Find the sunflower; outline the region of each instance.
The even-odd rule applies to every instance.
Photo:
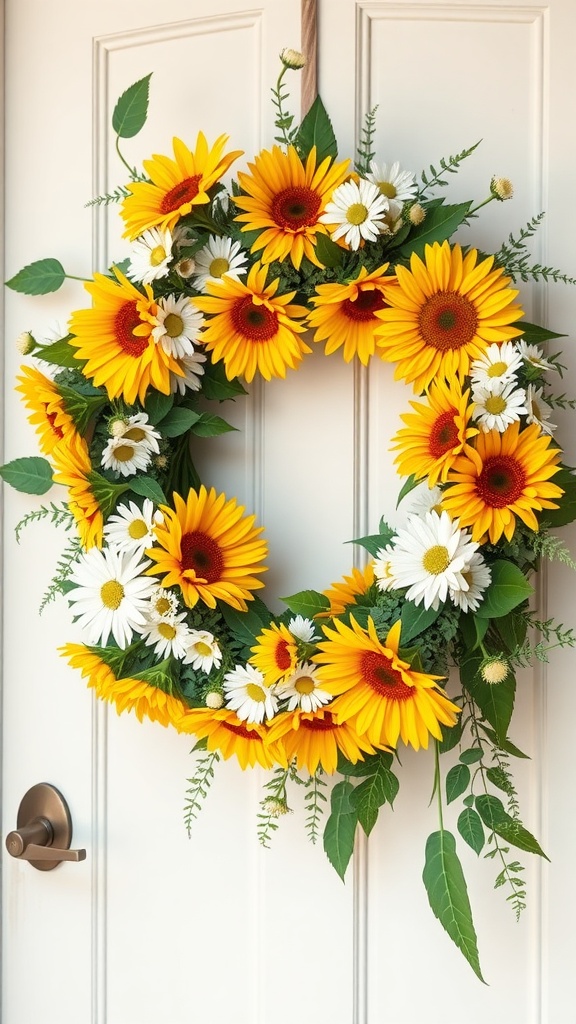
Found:
[[[155,344],[152,331],[157,322],[155,315],[157,308],[150,285],[144,285],[145,295],[139,290],[114,266],[115,280],[100,274],[94,274],[94,281],[84,285],[94,300],[94,307],[73,312],[70,323],[71,343],[77,350],[77,359],[87,360],[81,372],[97,386],[104,386],[111,400],[122,396],[128,405],[133,405],[138,397],[142,404],[150,386],[165,394],[171,393],[171,371],[182,377],[182,372],[176,360],[160,345]]]
[[[102,511],[94,489],[94,477],[87,444],[80,435],[75,434],[69,438],[56,444],[50,456],[55,470],[53,479],[55,483],[63,484],[69,488],[68,507],[74,516],[83,548],[87,550],[95,545],[102,547],[104,521]]]
[[[330,602],[329,609],[317,615],[317,618],[332,617],[342,614],[348,605],[356,603],[356,598],[365,594],[375,581],[374,570],[374,562],[370,561],[362,570],[353,566],[350,576],[344,576],[342,580],[332,583],[330,587],[323,592]]]
[[[348,176],[349,160],[337,164],[327,157],[317,166],[316,146],[312,148],[304,165],[293,146],[289,146],[286,153],[275,145],[271,151],[263,150],[255,159],[255,164],[248,164],[251,174],[238,173],[239,185],[246,194],[233,197],[235,203],[243,212],[234,219],[243,224],[242,231],[256,231],[261,232],[252,246],[252,253],[263,249],[262,262],[267,263],[289,259],[297,270],[304,256],[318,267],[322,266],[315,253],[316,238],[319,233],[328,234],[327,229],[319,221],[333,192]]]
[[[77,644],[67,644],[59,650],[73,668],[79,669],[90,687],[94,688],[98,698],[108,701],[116,706],[118,714],[127,711],[134,711],[140,722],[146,717],[165,726],[172,725],[178,729],[188,709],[182,701],[158,688],[138,679],[127,678],[117,678],[114,672],[92,648]]]
[[[400,620],[391,628],[384,643],[379,640],[373,621],[369,617],[366,631],[350,616],[351,627],[335,619],[334,628],[323,627],[328,640],[319,644],[320,652],[312,659],[320,665],[318,675],[324,687],[337,697],[329,708],[339,722],[350,721],[356,731],[376,747],[396,747],[399,738],[416,749],[428,746],[430,734],[437,739],[442,739],[440,724],[452,726],[460,709],[447,698],[437,685],[439,677],[415,671],[398,654],[400,635]]]
[[[251,648],[252,656],[249,660],[265,677],[269,685],[275,684],[294,672],[298,661],[296,640],[284,623],[272,623],[269,628],[264,628],[258,637],[256,645]]]
[[[189,710],[179,723],[179,731],[194,734],[199,740],[206,739],[208,751],[219,751],[225,760],[235,754],[242,769],[258,764],[267,770],[277,763],[286,764],[283,753],[273,744],[267,742],[268,731],[264,726],[241,721],[233,711],[224,708],[217,710],[199,708]]]
[[[50,455],[55,445],[64,438],[68,439],[77,432],[73,418],[66,412],[66,406],[56,383],[34,367],[21,366],[23,376],[17,377],[18,383],[16,390],[22,393],[25,406],[30,409],[29,422],[34,426],[39,436],[39,446],[44,455]]]
[[[241,155],[241,150],[224,155],[224,148],[228,140],[228,135],[220,135],[210,149],[203,133],[199,132],[194,153],[179,138],[173,138],[174,160],[166,156],[156,154],[149,160],[143,161],[143,166],[151,182],[133,182],[126,186],[130,194],[123,201],[120,213],[127,227],[123,236],[133,240],[149,229],[156,227],[163,231],[172,231],[179,219],[190,213],[196,205],[206,204],[210,202],[209,190],[226,172],[234,160]]]
[[[314,341],[326,341],[325,355],[330,355],[343,345],[343,356],[347,363],[357,354],[362,364],[367,365],[375,349],[375,329],[381,324],[375,313],[385,307],[384,297],[385,287],[392,279],[384,276],[389,264],[383,264],[371,273],[363,265],[356,278],[346,284],[331,283],[317,285],[315,294],[311,300],[314,306],[308,317],[308,325],[315,329]]]
[[[462,527],[471,527],[473,540],[484,542],[488,538],[493,545],[504,535],[510,541],[514,535],[517,516],[531,530],[538,531],[539,525],[535,512],[558,507],[556,500],[565,492],[550,480],[559,470],[560,450],[554,446],[550,437],[543,434],[537,424],[532,424],[521,430],[517,420],[502,433],[495,430],[479,434],[474,443],[474,450],[457,458],[448,476],[448,487],[443,495],[442,505],[452,517],[458,518]]]
[[[387,307],[376,313],[382,322],[376,333],[376,344],[383,360],[397,363],[395,376],[413,383],[415,391],[421,392],[438,376],[463,379],[468,373],[471,361],[480,358],[491,343],[506,341],[523,333],[511,325],[523,316],[522,308],[514,301],[519,292],[510,287],[510,278],[505,276],[502,268],[493,269],[494,256],[478,261],[478,252],[473,248],[464,255],[459,244],[452,247],[446,242],[426,245],[424,262],[413,252],[409,270],[401,266],[396,267],[397,282],[386,290]]]
[[[250,383],[258,370],[267,381],[274,377],[285,377],[287,368],[296,369],[303,355],[312,351],[297,335],[305,331],[305,326],[297,321],[306,315],[306,308],[290,303],[296,292],[277,295],[279,278],[266,285],[267,267],[258,262],[251,268],[246,284],[225,275],[220,281],[207,282],[208,295],[195,297],[194,303],[197,308],[213,315],[202,331],[201,339],[207,350],[213,352],[213,361],[223,360],[228,380],[241,375]]]
[[[339,722],[329,709],[323,708],[311,713],[300,710],[282,713],[275,717],[268,731],[268,742],[275,744],[277,749],[283,751],[287,764],[295,758],[299,769],[305,769],[313,776],[320,765],[327,774],[333,774],[337,768],[339,750],[352,764],[364,759],[365,754],[375,754],[375,748],[362,736],[358,734],[351,722]]]
[[[400,415],[406,426],[399,430],[393,439],[392,449],[399,452],[395,460],[399,473],[404,476],[412,475],[418,480],[427,478],[429,487],[434,487],[439,481],[444,483],[456,457],[468,448],[468,440],[480,432],[470,422],[474,407],[469,401],[470,389],[463,392],[459,381],[455,378],[449,383],[439,379],[431,384],[426,396],[427,403],[419,402],[409,402],[415,412]]]
[[[260,537],[263,527],[254,528],[255,515],[244,516],[244,507],[238,506],[234,498],[227,501],[224,493],[217,496],[214,487],[209,492],[203,484],[198,491],[190,490],[186,501],[178,494],[174,494],[174,509],[161,505],[164,521],[154,527],[158,546],[147,550],[146,554],[156,563],[148,570],[150,574],[163,576],[163,587],[180,586],[185,604],[193,608],[199,599],[212,608],[216,607],[216,600],[220,600],[240,611],[247,611],[246,601],[252,599],[251,591],[263,587],[264,583],[252,575],[266,571],[266,567],[257,565],[267,555],[267,545]]]

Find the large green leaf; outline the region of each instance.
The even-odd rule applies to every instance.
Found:
[[[200,414],[193,410],[181,407],[173,407],[157,425],[158,430],[166,437],[177,437],[184,434],[194,426],[200,418]]]
[[[74,369],[80,372],[86,361],[76,358],[77,349],[70,342],[71,334],[47,345],[43,345],[35,352],[35,356],[44,361],[57,366],[70,369]]]
[[[312,590],[305,590],[292,595],[280,598],[294,614],[299,614],[305,617],[312,618],[320,612],[324,612],[329,608],[330,604],[329,599],[319,592]]]
[[[237,430],[237,429],[222,418],[216,415],[206,413],[202,413],[196,422],[192,425],[191,430],[196,435],[206,437],[218,436],[224,433]]]
[[[495,731],[487,727],[483,722],[479,725],[494,745],[505,752],[513,756],[524,759],[530,759],[530,757],[519,749],[512,741],[507,738],[502,740],[498,738]]]
[[[576,477],[573,471],[563,466],[552,478],[552,482],[563,489],[564,494],[560,500],[561,504],[557,509],[546,509],[541,512],[538,517],[541,522],[545,522],[555,529],[573,522],[576,517]]]
[[[172,408],[174,403],[174,394],[166,395],[154,390],[150,390],[146,397],[144,408],[150,422],[155,426],[164,419]]]
[[[303,120],[300,127],[296,141],[296,146],[304,160],[305,160],[314,146],[316,147],[316,159],[317,165],[327,157],[336,158],[337,154],[337,143],[330,119],[320,97],[317,96]]]
[[[221,612],[228,626],[235,637],[246,646],[251,647],[256,643],[257,638],[262,631],[263,623],[256,610],[250,608],[245,612],[239,612],[228,605],[223,603],[221,605]]]
[[[437,619],[440,613],[440,607],[436,610],[429,608],[427,609],[410,601],[406,601],[402,606],[401,617],[402,626],[401,631],[401,637],[402,645],[405,646],[413,639],[419,635]]]
[[[315,253],[317,258],[322,265],[327,268],[334,268],[342,264],[345,249],[343,249],[327,235],[322,233],[316,233]]]
[[[338,755],[337,771],[344,776],[357,777],[364,777],[375,774],[383,764],[389,770],[393,762],[393,755],[383,751],[377,753],[372,755],[366,755],[364,760],[360,760],[352,764],[339,750]]]
[[[428,211],[426,218],[421,226],[413,230],[407,242],[398,248],[398,253],[401,258],[408,259],[413,252],[420,257],[424,256],[425,245],[437,242],[441,243],[450,238],[459,225],[464,221],[470,210],[472,203],[468,201],[462,204],[452,205],[441,205]]]
[[[30,295],[41,295],[56,291],[60,288],[66,277],[65,271],[60,262],[53,258],[45,258],[27,265],[5,284],[15,291]]]
[[[19,491],[30,494],[42,495],[51,488],[53,480],[51,467],[47,460],[40,457],[34,456],[32,457],[22,457],[0,466],[0,475],[10,486]]]
[[[511,671],[506,680],[497,684],[490,684],[483,681],[479,672],[481,658],[473,656],[462,659],[460,667],[460,676],[462,683],[480,710],[487,721],[494,729],[499,742],[505,741],[514,706],[516,687],[516,679]]]
[[[379,770],[376,773],[368,777],[354,789],[351,795],[351,802],[357,811],[358,821],[368,837],[376,822],[380,807],[387,803],[387,792],[382,775]]]
[[[355,831],[358,820],[357,812],[352,801],[354,788],[350,782],[344,780],[333,787],[331,798],[331,813],[326,823],[324,833],[324,849],[330,862],[337,872],[339,876],[343,879],[354,848]]]
[[[151,499],[155,504],[167,504],[166,497],[159,483],[155,478],[147,476],[135,476],[130,482],[130,486],[132,491],[142,497]]]
[[[519,820],[513,818],[508,814],[499,798],[489,794],[482,794],[476,798],[476,808],[482,820],[487,827],[513,846],[523,850],[540,856],[549,860],[536,839],[522,824]]]
[[[486,590],[482,601],[475,614],[481,618],[496,618],[506,615],[529,597],[533,593],[533,589],[523,573],[518,566],[508,560],[500,560],[493,563],[491,567],[491,582]]]
[[[447,802],[450,803],[464,793],[468,787],[471,777],[470,770],[466,764],[461,763],[455,765],[448,771],[445,782],[446,790]]]
[[[445,929],[452,940],[461,951],[480,980],[484,981],[481,971],[476,937],[466,885],[461,865],[457,855],[454,836],[449,832],[442,830],[431,834],[427,839],[423,879],[432,911]]]
[[[205,364],[205,372],[202,378],[202,393],[208,400],[217,400],[222,401],[235,398],[236,396],[247,394],[246,390],[237,377],[228,380],[225,373],[224,364],[221,362],[215,363],[209,362]]]
[[[531,344],[542,344],[549,340],[564,337],[567,335],[556,333],[540,326],[523,321],[519,321],[514,325],[523,332],[523,336],[525,341]]]
[[[130,138],[139,133],[146,121],[148,109],[149,89],[151,74],[149,74],[132,85],[120,96],[115,106],[112,117],[112,126],[117,135],[122,138]]]
[[[477,812],[472,807],[466,807],[459,816],[457,823],[457,827],[460,834],[466,843],[479,855],[484,845],[485,840],[484,831],[481,819]]]

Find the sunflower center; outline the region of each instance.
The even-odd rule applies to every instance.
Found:
[[[450,556],[447,548],[443,545],[434,545],[425,552],[422,562],[425,571],[433,575],[438,575],[444,572],[450,563]]]
[[[187,178],[180,182],[167,192],[163,197],[160,206],[160,213],[167,214],[176,211],[185,203],[190,203],[197,197],[199,190],[199,184],[201,180],[201,175],[196,175]]]
[[[168,613],[171,609],[171,604],[169,600],[164,597],[160,597],[156,602],[155,607],[156,613],[162,616]]]
[[[238,725],[228,722],[222,721],[221,726],[234,734],[249,740],[261,740],[261,738],[255,730],[250,730],[246,727],[242,725]]]
[[[429,453],[434,458],[438,458],[454,448],[459,442],[458,429],[455,420],[456,410],[447,410],[438,417],[435,422],[430,433],[429,444]]]
[[[355,203],[348,207],[346,214],[346,219],[351,224],[357,226],[365,222],[368,216],[368,209],[363,203]]]
[[[382,293],[377,289],[362,289],[355,300],[349,299],[345,300],[342,304],[342,310],[343,314],[353,321],[368,321],[374,319],[376,311],[382,309],[385,305]]]
[[[311,677],[303,676],[298,678],[294,685],[295,690],[300,694],[305,695],[312,693],[315,689],[315,685],[314,681]]]
[[[118,462],[125,463],[129,462],[134,457],[135,449],[133,445],[122,444],[116,447],[113,452],[114,459]]]
[[[500,360],[490,365],[487,371],[487,376],[493,378],[498,378],[502,376],[506,371],[508,367],[506,362]]]
[[[278,318],[275,312],[260,304],[256,305],[249,295],[234,304],[231,313],[232,322],[236,331],[251,341],[260,342],[268,341],[276,335],[278,330]]]
[[[54,434],[60,439],[64,438],[64,433],[60,427],[56,425],[56,415],[53,413],[48,413],[45,407],[46,417],[51,429]],[[534,408],[534,402],[533,405]]]
[[[520,463],[511,456],[500,455],[487,458],[477,482],[477,492],[485,504],[494,508],[502,508],[512,505],[522,495],[526,481],[526,475]]]
[[[205,579],[208,584],[216,582],[221,579],[224,563],[222,551],[220,547],[214,539],[201,531],[194,531],[183,534],[181,542],[181,560],[182,570],[194,570],[197,576]]]
[[[114,611],[118,609],[124,597],[124,589],[121,583],[116,580],[108,580],[102,586],[100,590],[101,601],[105,607]]]
[[[176,636],[177,631],[174,626],[167,622],[162,622],[158,624],[158,632],[164,639],[172,641]]]
[[[167,335],[171,338],[177,338],[182,334],[184,327],[184,323],[181,317],[177,314],[173,313],[169,313],[164,320],[164,327]]]
[[[389,199],[394,199],[397,194],[397,190],[395,186],[390,182],[385,181],[381,181],[377,183],[380,191],[382,195]]]
[[[338,727],[331,713],[325,711],[323,718],[315,717],[312,719],[307,719],[301,718],[299,727],[313,731],[328,731],[336,729]]]
[[[167,253],[165,249],[162,245],[157,245],[150,253],[150,263],[152,267],[156,267],[160,265],[166,258]]]
[[[493,415],[497,415],[503,412],[507,406],[506,400],[501,395],[492,395],[485,401],[485,408],[488,413]]]
[[[467,298],[456,292],[446,292],[440,291],[430,296],[420,311],[419,320],[420,331],[425,343],[442,352],[458,349],[472,341],[477,329],[478,319],[475,307]]]
[[[128,525],[128,534],[131,539],[138,540],[147,535],[148,529],[146,522],[142,519],[135,519]]]
[[[209,266],[209,275],[214,278],[221,278],[230,268],[229,261],[223,257],[218,257],[213,259]]]
[[[148,337],[135,336],[134,331],[142,322],[138,313],[137,304],[134,300],[123,304],[116,313],[114,320],[114,329],[116,341],[127,354],[136,358],[142,355],[149,343]]]
[[[320,196],[310,188],[296,186],[282,190],[273,199],[271,209],[271,217],[279,227],[296,231],[302,228],[316,223],[321,201]]]
[[[202,641],[197,641],[193,646],[196,653],[202,657],[208,656],[212,654],[212,650],[209,645]]]
[[[258,703],[265,703],[267,695],[264,689],[256,683],[251,682],[246,685],[246,695],[252,700]]]
[[[365,681],[381,696],[396,701],[403,701],[409,699],[413,696],[412,688],[407,686],[402,679],[400,672],[392,667],[391,661],[386,655],[373,651],[365,651],[361,659],[361,670]]]
[[[291,656],[288,647],[288,643],[285,639],[280,639],[277,644],[275,650],[275,660],[278,668],[284,671],[290,668],[291,664]]]

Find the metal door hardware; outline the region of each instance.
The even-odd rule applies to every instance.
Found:
[[[7,835],[5,844],[10,855],[18,859],[29,861],[31,865],[40,870],[46,871],[54,868],[63,861],[82,861],[86,859],[86,849],[70,849],[72,834],[72,823],[69,808],[62,794],[51,784],[41,783],[31,787],[21,801],[17,816],[17,828]]]

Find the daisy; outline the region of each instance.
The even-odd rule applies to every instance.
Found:
[[[184,659],[184,664],[191,664],[193,669],[208,673],[214,668],[219,668],[222,661],[222,653],[219,645],[213,634],[206,630],[191,630],[188,639],[187,648]]]
[[[401,476],[413,476],[418,480],[427,478],[430,488],[446,480],[449,471],[459,453],[467,449],[470,439],[479,432],[471,423],[474,407],[470,400],[470,389],[463,391],[460,383],[456,378],[449,382],[439,379],[431,383],[424,402],[409,402],[415,412],[401,414],[401,418],[406,425],[398,431],[394,438],[391,450],[399,452],[394,461]]]
[[[264,628],[258,636],[256,645],[251,648],[250,664],[254,665],[264,676],[269,686],[283,679],[294,672],[297,664],[297,645],[295,639],[284,623],[278,623],[272,622],[269,628]]]
[[[190,709],[179,724],[180,731],[194,734],[198,740],[206,740],[207,751],[218,751],[225,760],[235,755],[242,769],[253,767],[257,764],[266,769],[279,764],[286,765],[285,755],[276,745],[269,742],[267,727],[242,721],[235,712],[226,708],[214,709]]]
[[[331,694],[321,688],[317,667],[307,662],[298,665],[293,674],[288,677],[277,687],[275,691],[280,701],[288,700],[287,711],[293,711],[299,708],[305,712],[314,712],[332,700]]]
[[[129,416],[118,416],[111,419],[108,424],[109,433],[116,438],[122,438],[135,443],[141,444],[150,451],[155,453],[159,453],[159,442],[161,435],[149,421],[148,415],[143,411]]]
[[[314,341],[326,341],[325,354],[329,355],[342,346],[344,360],[349,363],[356,354],[365,366],[375,351],[375,329],[381,324],[375,313],[385,306],[384,295],[385,287],[393,278],[384,276],[389,264],[384,264],[369,274],[363,265],[357,277],[345,284],[337,283],[320,284],[316,286],[316,291],[311,300],[313,307],[308,316],[308,325],[314,329]]]
[[[442,510],[442,504],[443,490],[438,486],[429,487],[421,485],[410,494],[411,502],[409,509],[409,513],[422,517],[428,512],[434,511],[440,514]]]
[[[268,729],[267,744],[273,744],[276,749],[283,752],[284,760],[288,765],[295,759],[298,770],[307,770],[313,777],[319,767],[328,774],[336,773],[340,751],[352,764],[363,760],[365,754],[375,754],[375,747],[367,741],[366,737],[359,734],[350,721],[339,722],[331,712],[325,708],[320,708],[313,712],[308,712],[298,709],[293,712],[280,713],[273,720]]]
[[[161,346],[167,354],[177,359],[191,355],[194,350],[192,343],[197,339],[204,320],[202,313],[196,309],[191,299],[184,295],[177,297],[173,294],[159,300],[156,313],[152,336],[155,342]]]
[[[418,187],[415,174],[402,170],[399,163],[378,165],[374,160],[370,165],[370,171],[366,174],[366,178],[378,187],[382,195],[388,199],[390,205],[394,204],[398,209],[396,216],[400,214],[403,202],[408,202],[414,199],[418,191]]]
[[[273,717],[278,709],[278,702],[273,689],[265,682],[263,674],[251,665],[244,666],[238,665],[232,670],[225,674],[223,682],[227,708],[235,712],[240,720],[244,722],[259,724]]]
[[[523,338],[518,343],[519,353],[524,363],[539,370],[545,371],[555,369],[554,364],[549,361],[544,355],[543,351],[536,345],[527,343]]]
[[[162,231],[156,227],[146,231],[133,242],[127,275],[131,280],[145,284],[150,284],[155,280],[165,277],[169,271],[172,258],[172,236],[169,230]]]
[[[142,634],[147,646],[154,646],[154,653],[163,659],[171,656],[180,660],[184,659],[189,645],[190,633],[185,621],[187,612],[183,612],[169,620],[165,618],[148,624]]]
[[[552,413],[552,409],[549,404],[544,401],[542,397],[543,393],[543,388],[536,389],[531,383],[527,386],[526,399],[526,403],[528,412],[527,419],[527,423],[534,423],[538,425],[543,433],[552,435],[557,425],[550,421],[550,417]]]
[[[484,432],[496,429],[502,434],[511,423],[519,420],[521,415],[528,412],[526,405],[526,393],[524,389],[516,386],[516,380],[500,381],[491,382],[489,386],[478,386],[471,392],[474,405],[473,418],[477,420]]]
[[[146,611],[148,620],[157,622],[163,620],[172,620],[178,611],[178,600],[176,594],[164,588],[159,584],[155,584],[149,598],[149,605]]]
[[[307,644],[315,642],[318,638],[314,622],[312,620],[301,615],[297,615],[289,620],[288,627],[291,634],[303,643]]]
[[[476,551],[471,556],[466,566],[462,569],[461,574],[468,589],[450,590],[450,596],[454,604],[464,612],[475,612],[483,600],[484,592],[490,583],[491,579],[491,571],[480,552]]]
[[[376,345],[383,360],[397,363],[395,376],[413,384],[415,391],[422,392],[438,377],[451,380],[457,376],[461,381],[469,372],[471,362],[480,357],[492,342],[503,342],[522,334],[521,330],[511,325],[523,315],[521,307],[514,302],[519,292],[510,287],[510,278],[505,276],[502,268],[493,269],[494,256],[478,261],[478,252],[472,248],[464,255],[459,244],[452,246],[447,241],[425,246],[424,261],[413,252],[410,261],[410,269],[396,265],[396,283],[385,290],[387,306],[376,314],[382,322],[376,330]]]
[[[178,362],[181,374],[171,373],[170,378],[171,393],[177,393],[184,395],[187,390],[198,391],[201,389],[202,383],[201,377],[206,373],[203,364],[207,361],[207,357],[202,353],[195,350],[193,352],[180,358]]]
[[[522,366],[522,358],[519,346],[512,342],[505,342],[501,344],[490,344],[481,357],[472,362],[470,370],[472,385],[476,386],[487,387],[498,381],[505,382],[515,378],[517,370]]]
[[[101,466],[105,469],[114,471],[124,477],[132,476],[139,471],[145,471],[151,462],[150,450],[142,444],[130,440],[124,437],[111,437],[103,451],[101,458]]]
[[[352,250],[358,250],[364,241],[375,241],[381,231],[386,229],[385,216],[389,208],[388,203],[376,185],[365,179],[361,179],[357,182],[349,180],[333,191],[331,200],[326,206],[326,212],[319,218],[321,222],[331,226],[331,236],[334,241],[342,238],[345,244]]]
[[[117,505],[115,513],[110,516],[104,528],[104,537],[109,544],[129,554],[134,553],[144,554],[145,549],[152,546],[155,539],[153,531],[154,524],[162,520],[161,512],[155,511],[153,502],[149,499],[144,499],[141,509],[133,500],[126,504]]]
[[[248,258],[239,241],[234,241],[228,237],[218,237],[211,234],[205,246],[195,254],[195,286],[200,291],[205,291],[206,283],[221,279],[225,273],[237,280],[246,272]]]
[[[374,576],[379,590],[385,592],[396,587],[390,556],[393,550],[393,545],[391,545],[378,549],[376,557],[373,563]]]
[[[452,591],[468,589],[462,573],[478,546],[466,531],[460,529],[457,523],[453,522],[447,512],[443,511],[439,516],[437,512],[429,512],[422,518],[408,516],[408,528],[398,530],[393,549],[389,556],[395,589],[407,588],[406,599],[426,608],[438,609]]]
[[[92,548],[81,556],[69,578],[76,586],[67,596],[79,625],[87,630],[89,644],[107,646],[111,634],[119,647],[123,649],[130,643],[134,632],[141,633],[146,624],[147,601],[157,581],[144,574],[150,563],[147,559],[142,561],[139,553],[130,554],[110,548],[102,550]]]

